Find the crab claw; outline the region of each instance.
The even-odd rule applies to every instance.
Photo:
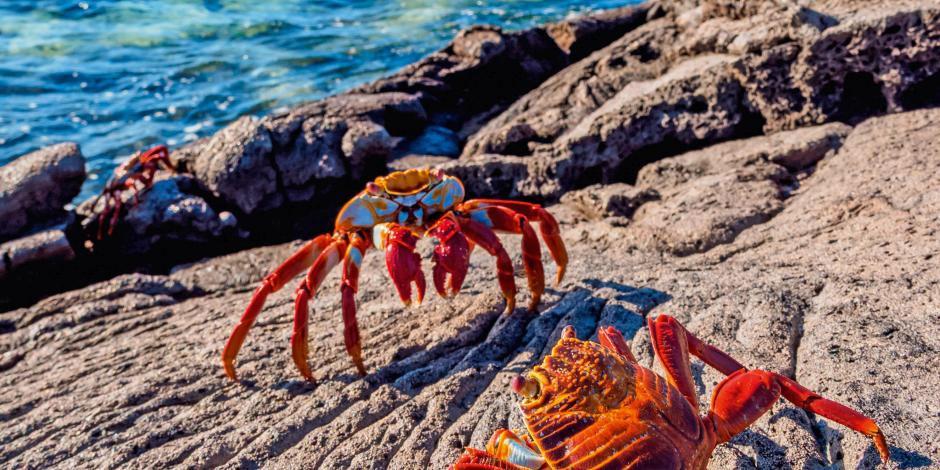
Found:
[[[469,267],[470,247],[469,242],[460,230],[456,222],[448,218],[444,218],[429,231],[429,235],[440,241],[434,251],[433,259],[434,263],[433,272],[433,278],[436,290],[443,297],[450,295],[455,295],[459,292]],[[448,287],[447,277],[450,274]]]
[[[421,267],[420,257],[414,251],[416,246],[417,238],[408,230],[397,226],[388,235],[386,242],[386,261],[389,272],[401,299],[405,305],[411,305],[411,283],[414,282],[416,289],[416,300],[419,305],[422,301],[426,288],[426,282]]]

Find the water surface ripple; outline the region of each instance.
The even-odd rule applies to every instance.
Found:
[[[201,0],[96,1],[6,0],[0,3],[0,165],[45,145],[66,140],[79,142],[89,162],[89,176],[79,201],[98,191],[116,164],[132,153],[160,142],[175,146],[208,135],[243,114],[263,115],[291,104],[323,97],[394,71],[445,45],[461,27],[483,23],[516,29],[558,19],[574,12],[616,7],[626,0],[498,0],[404,1]]]

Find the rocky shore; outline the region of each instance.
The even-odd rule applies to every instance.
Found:
[[[84,160],[75,144],[46,148],[0,169],[0,303],[23,306],[0,314],[0,465],[15,468],[209,467],[246,468],[445,468],[467,445],[482,446],[495,428],[522,426],[508,380],[540,359],[568,323],[585,339],[609,323],[624,331],[641,363],[653,363],[644,318],[667,312],[747,365],[777,371],[875,418],[886,432],[894,457],[888,468],[940,468],[938,376],[940,368],[940,146],[940,5],[929,0],[788,2],[782,1],[660,0],[514,32],[484,25],[460,32],[447,47],[389,77],[279,115],[241,118],[215,135],[171,152],[177,172],[159,172],[154,186],[123,212],[113,236],[88,244],[104,204],[69,205],[84,177]],[[344,352],[336,273],[329,276],[312,306],[310,348],[317,384],[304,383],[290,363],[287,341],[293,309],[291,288],[271,296],[239,359],[242,384],[231,384],[223,376],[217,354],[259,280],[306,238],[330,229],[337,209],[368,180],[391,169],[433,165],[462,178],[471,196],[525,199],[543,203],[559,217],[572,260],[565,283],[548,292],[539,313],[503,313],[491,259],[476,252],[462,295],[451,301],[431,295],[421,307],[402,308],[378,255],[365,258],[360,283],[359,319],[369,376],[359,379]],[[718,449],[709,468],[874,468],[879,460],[868,439],[782,403],[750,429]],[[721,376],[696,362],[693,369],[703,404]],[[519,243],[505,236],[506,246],[521,273]]]

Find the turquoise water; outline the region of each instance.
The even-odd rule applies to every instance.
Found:
[[[160,143],[176,146],[207,135],[246,113],[262,115],[292,104],[329,95],[389,73],[445,45],[460,28],[481,22],[516,29],[562,18],[569,13],[620,6],[630,0],[427,1],[361,1],[239,0],[61,1],[4,0],[0,2],[0,165],[44,145],[66,140],[78,142],[89,161],[89,177],[80,199],[99,191],[116,163],[135,151]]]

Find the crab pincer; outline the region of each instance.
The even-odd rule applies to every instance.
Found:
[[[449,218],[443,218],[427,233],[438,240],[439,244],[435,247],[433,257],[434,264],[433,271],[433,278],[436,290],[443,297],[456,295],[461,288],[469,267],[469,260],[471,249],[469,242],[460,230],[456,222]]]
[[[401,227],[395,227],[389,230],[386,240],[386,262],[390,275],[402,301],[406,305],[412,305],[412,281],[415,285],[416,291],[415,299],[418,305],[422,302],[426,288],[426,282],[421,267],[421,259],[415,251],[417,239],[409,230]]]

